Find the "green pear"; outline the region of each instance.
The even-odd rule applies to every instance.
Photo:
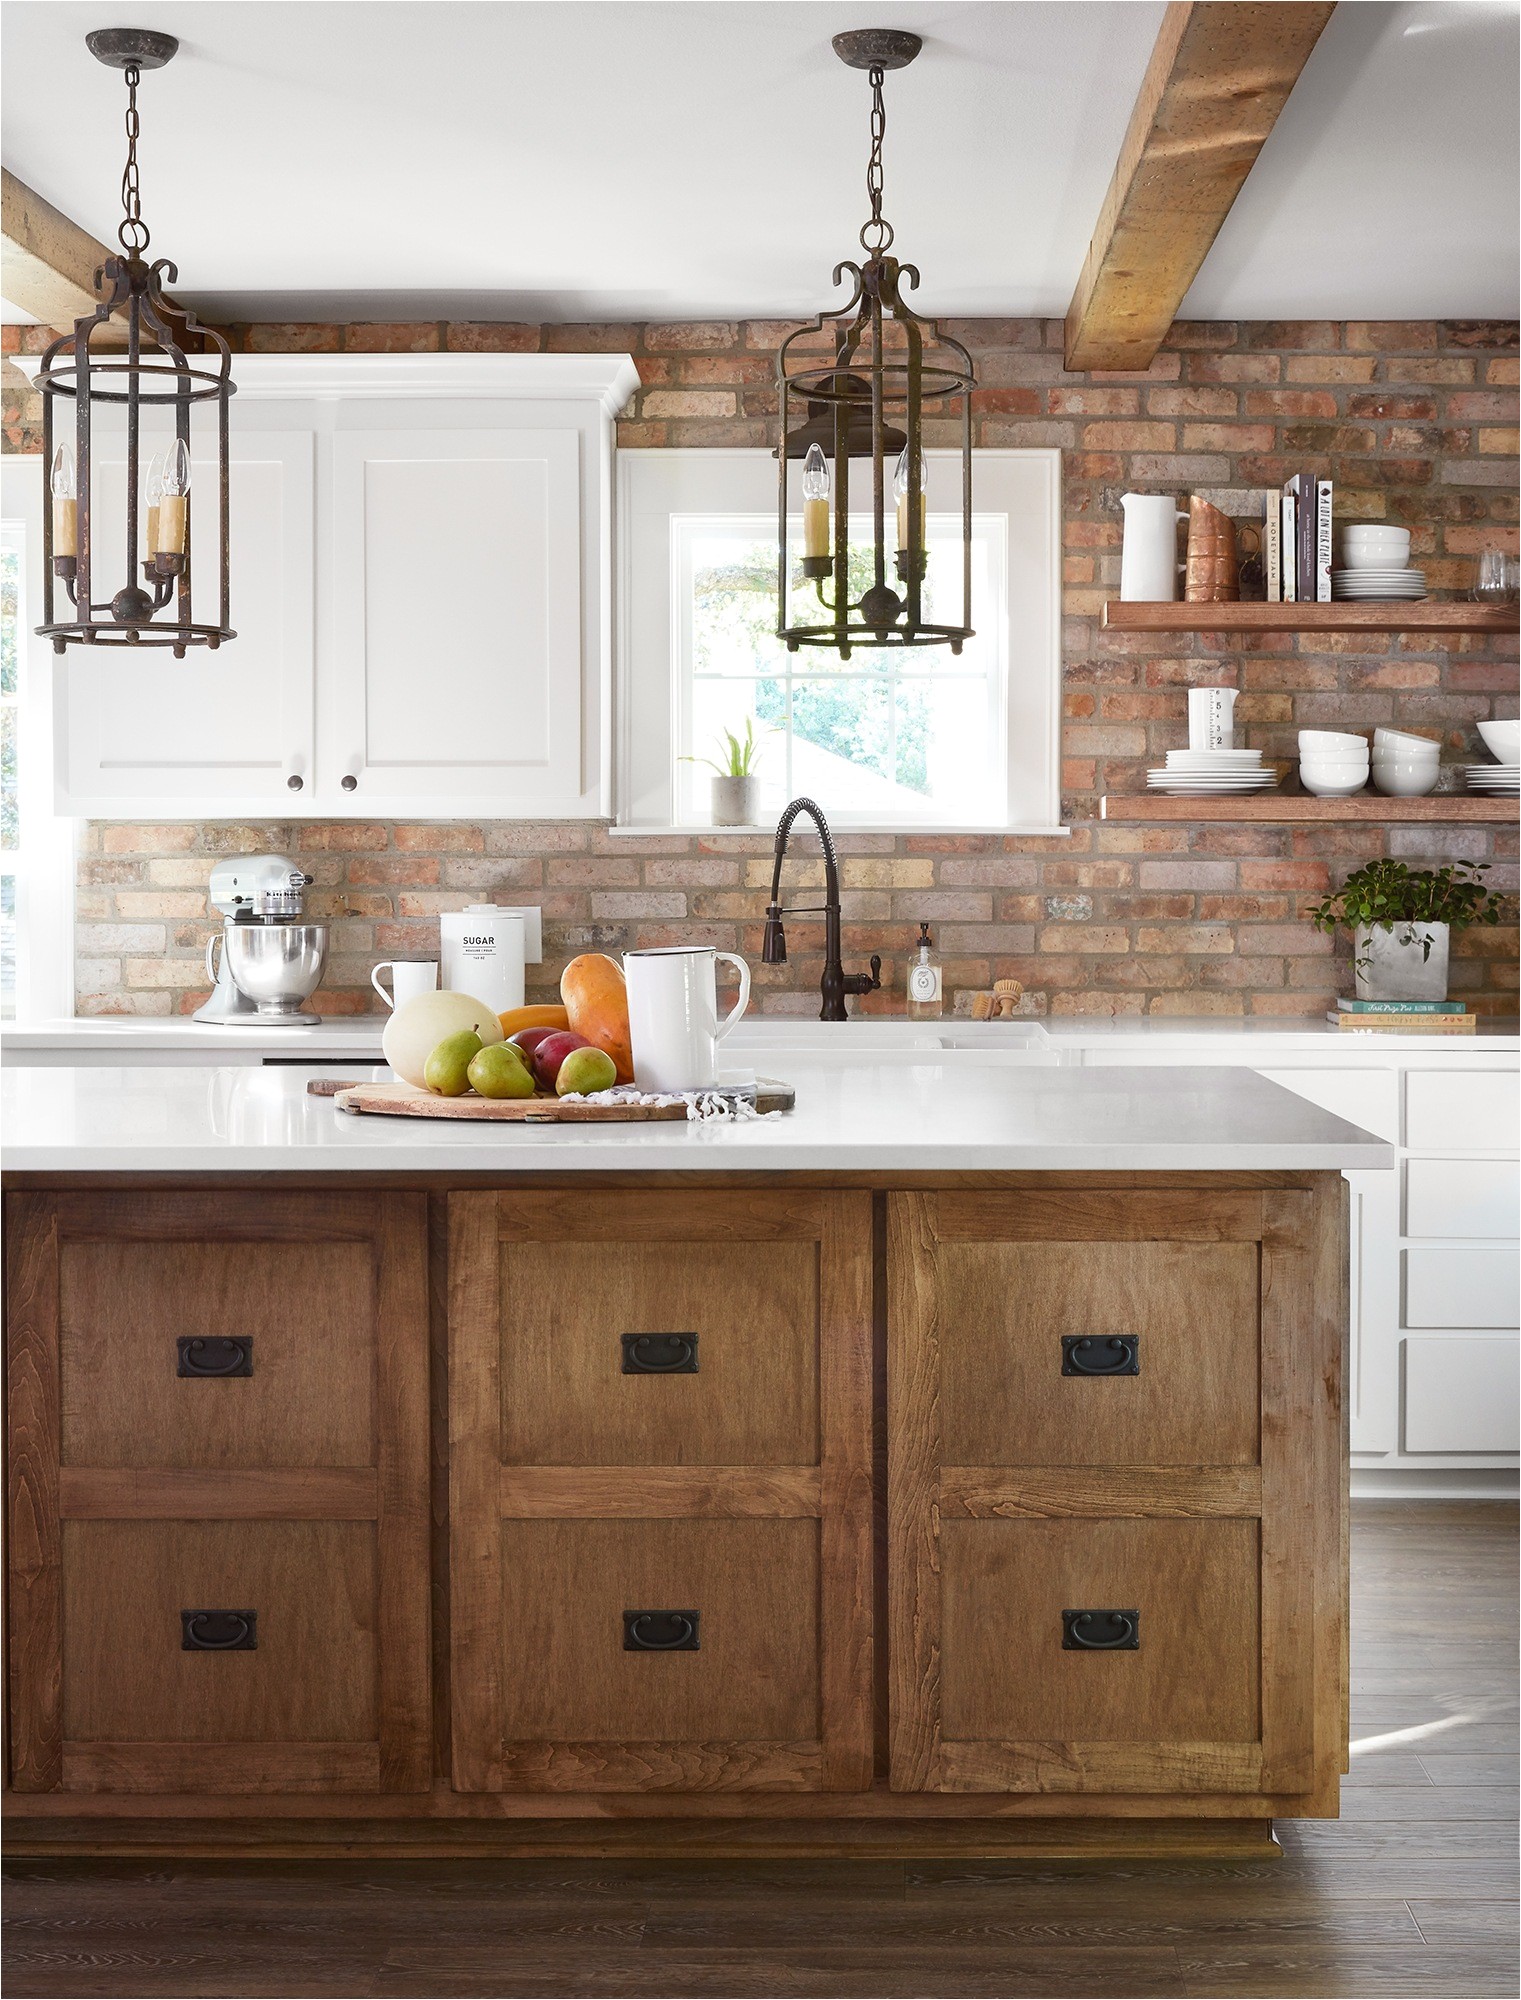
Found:
[[[483,1047],[481,1037],[472,1030],[463,1030],[450,1035],[437,1044],[428,1058],[424,1070],[424,1084],[434,1093],[452,1097],[462,1095],[467,1089],[469,1064]]]
[[[616,1068],[612,1058],[599,1048],[588,1046],[571,1050],[560,1065],[555,1087],[559,1096],[582,1095],[612,1088],[616,1081]]]
[[[519,1052],[508,1042],[482,1048],[469,1062],[468,1082],[481,1097],[499,1099],[532,1097],[535,1091],[534,1080]]]

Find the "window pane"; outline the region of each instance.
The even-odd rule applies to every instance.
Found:
[[[16,879],[12,874],[0,875],[0,1018],[14,1019],[16,987]]]
[[[0,706],[0,851],[14,853],[20,845],[17,751],[17,716],[14,706]]]
[[[18,694],[20,550],[13,547],[2,547],[0,551],[0,696],[14,697]]]

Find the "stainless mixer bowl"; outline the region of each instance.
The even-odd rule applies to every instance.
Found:
[[[226,924],[223,934],[229,972],[241,991],[256,1003],[259,1017],[281,1019],[304,1016],[304,1003],[322,980],[327,954],[329,929],[324,923]]]

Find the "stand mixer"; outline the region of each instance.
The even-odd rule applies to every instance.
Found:
[[[303,892],[313,879],[284,856],[262,855],[219,862],[210,874],[209,899],[223,918],[222,930],[207,941],[205,965],[214,992],[194,1015],[195,1020],[222,1025],[311,1025],[321,1018],[304,1005],[323,977],[328,945],[328,926],[303,920]]]

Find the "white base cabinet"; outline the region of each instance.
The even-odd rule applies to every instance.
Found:
[[[1435,1049],[1370,1038],[1355,1047],[1331,1037],[1287,1058],[1266,1059],[1247,1037],[1171,1038],[1163,1049],[1112,1035],[1096,1046],[1075,1034],[1061,1039],[1082,1064],[1249,1064],[1266,1077],[1390,1141],[1400,1149],[1394,1173],[1349,1173],[1352,1328],[1348,1397],[1354,1469],[1475,1471],[1518,1465],[1517,1376],[1521,1353],[1521,1249],[1518,1245],[1518,1081],[1516,1056],[1502,1048]]]
[[[176,662],[166,650],[126,661],[74,647],[54,665],[58,812],[77,817],[599,817],[611,812],[611,540],[613,420],[638,383],[627,355],[236,356],[232,409],[230,550],[232,642]],[[192,528],[203,549],[216,545],[210,476],[192,482]],[[103,547],[120,540],[107,451],[96,491]]]

